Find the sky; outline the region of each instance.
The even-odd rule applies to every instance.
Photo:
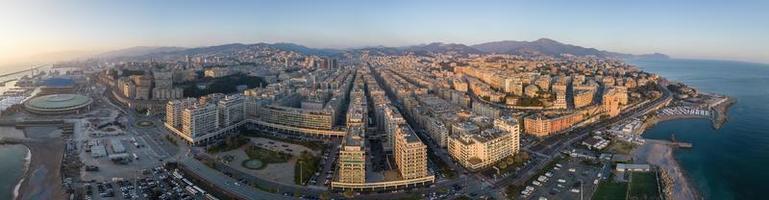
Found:
[[[381,45],[388,46],[402,46],[438,42],[472,44],[503,40],[535,40],[541,38],[549,38],[566,43],[612,51],[636,54],[658,52],[681,58],[725,59],[769,63],[769,1],[712,1],[708,0],[646,1],[580,1],[566,0],[544,1],[439,1],[428,0],[408,1],[290,1],[254,1],[142,0],[120,1],[102,0],[98,1],[78,0],[61,1],[21,0],[4,0],[0,5],[0,65],[33,61],[43,55],[77,55],[138,46],[170,46],[193,47],[231,43],[292,42],[311,47],[334,48],[350,48]]]

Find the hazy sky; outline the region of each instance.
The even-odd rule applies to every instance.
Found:
[[[135,0],[125,1],[81,1],[77,0],[51,1],[6,0],[0,3],[0,64],[16,62],[22,58],[45,53],[68,51],[102,51],[137,46],[180,46],[189,47],[227,43],[292,42],[312,47],[344,48],[377,45],[398,46],[434,42],[446,42],[472,44],[501,40],[533,40],[544,37],[567,43],[613,51],[631,53],[663,52],[675,57],[729,59],[769,63],[769,1],[631,1],[513,1],[285,1],[174,1],[170,0],[150,1]]]

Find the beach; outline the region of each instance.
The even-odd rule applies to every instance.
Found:
[[[0,142],[0,157],[4,162],[0,164],[0,171],[4,171],[4,175],[0,181],[0,187],[2,187],[2,191],[0,191],[0,199],[10,199],[15,198],[18,196],[21,183],[28,168],[30,163],[29,162],[31,158],[31,153],[27,147],[27,146],[13,142],[5,142],[10,138],[25,138],[23,131],[15,128],[16,127],[0,126],[0,136],[3,142]]]
[[[635,149],[633,153],[634,159],[638,162],[645,162],[657,166],[664,172],[666,181],[666,190],[665,192],[668,199],[685,200],[691,200],[698,199],[698,195],[696,190],[686,177],[677,160],[673,156],[674,149],[665,142],[657,140],[647,139],[643,145]]]
[[[30,149],[31,157],[29,167],[24,174],[23,179],[19,188],[19,195],[17,199],[66,199],[67,196],[62,185],[60,170],[62,161],[65,144],[61,139],[56,136],[58,131],[58,128],[37,127],[33,128],[26,128],[24,131],[26,136],[35,140],[23,143]]]

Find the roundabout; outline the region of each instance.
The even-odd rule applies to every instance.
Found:
[[[255,170],[264,169],[262,168],[266,167],[265,163],[258,159],[250,159],[242,161],[242,165],[243,167],[248,169]]]
[[[147,120],[141,120],[137,122],[136,123],[135,125],[140,128],[149,128],[154,126],[154,122]]]

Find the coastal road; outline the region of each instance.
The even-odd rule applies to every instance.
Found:
[[[551,137],[535,145],[531,150],[547,155],[546,159],[540,162],[534,167],[523,170],[518,173],[524,175],[514,176],[509,176],[495,183],[494,188],[502,189],[511,184],[522,185],[544,167],[554,159],[555,155],[559,153],[564,148],[570,146],[576,142],[588,136],[593,131],[607,127],[619,122],[629,119],[643,116],[665,104],[669,103],[672,98],[672,94],[667,88],[665,82],[657,87],[663,92],[662,96],[647,104],[630,110],[625,111],[616,117],[583,127],[577,128],[569,132],[564,135]]]

